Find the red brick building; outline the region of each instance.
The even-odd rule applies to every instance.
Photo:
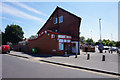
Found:
[[[34,47],[38,48],[39,52],[42,53],[54,53],[59,54],[61,51],[61,54],[65,54],[64,53],[66,50],[69,54],[71,52],[75,53],[79,53],[79,32],[81,20],[81,18],[63,9],[59,7],[58,6],[55,10],[43,26],[37,33],[38,34],[38,38],[34,40],[31,40],[30,43],[30,50]],[[55,39],[52,39],[52,37],[54,34]],[[61,36],[62,38],[60,39],[59,37]],[[60,47],[64,49],[61,50]],[[59,43],[63,42],[62,43],[62,44]],[[46,35],[45,33],[46,31]],[[42,35],[44,36],[41,36]],[[69,38],[70,37],[72,38]]]

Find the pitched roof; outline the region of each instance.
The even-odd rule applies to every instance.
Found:
[[[38,34],[44,27],[53,15],[58,9],[60,9],[65,12],[76,17],[77,18],[81,19],[81,18],[65,10],[57,6],[57,7],[54,11],[46,22],[43,26],[37,33]]]

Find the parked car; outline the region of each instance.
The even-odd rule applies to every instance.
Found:
[[[116,47],[112,47],[108,50],[113,51],[117,51],[119,49]]]
[[[110,47],[108,46],[104,46],[104,50],[109,50]]]
[[[8,45],[2,45],[2,53],[10,53],[10,46]]]

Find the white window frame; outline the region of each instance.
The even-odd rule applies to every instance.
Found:
[[[53,19],[53,23],[56,24],[57,24],[58,20],[57,22],[57,17],[54,17]]]
[[[59,39],[59,42],[64,42],[63,39]]]
[[[65,38],[65,35],[58,35],[58,38]]]
[[[59,19],[59,23],[62,23],[63,21],[63,16],[60,16]]]
[[[51,34],[51,37],[52,39],[55,38],[55,34]]]

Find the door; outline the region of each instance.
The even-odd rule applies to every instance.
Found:
[[[67,43],[64,43],[64,54],[65,52],[70,53],[71,49],[71,45]]]

